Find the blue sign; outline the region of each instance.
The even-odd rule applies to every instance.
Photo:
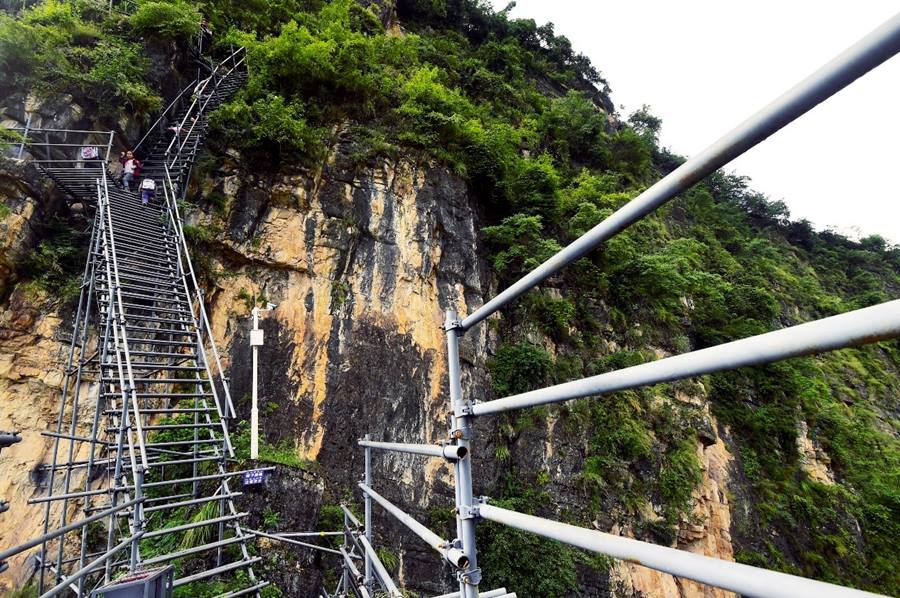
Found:
[[[251,470],[243,473],[242,480],[243,486],[259,485],[263,483],[265,479],[265,470]]]

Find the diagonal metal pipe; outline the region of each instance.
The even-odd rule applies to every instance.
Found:
[[[371,561],[375,576],[381,581],[387,595],[391,598],[402,598],[403,594],[399,590],[381,561],[372,545],[364,535],[360,535],[359,540],[367,559]]]
[[[474,405],[471,409],[473,415],[480,416],[613,392],[747,366],[758,365],[794,357],[875,342],[900,336],[900,299],[890,302],[712,347],[578,380]]]
[[[875,598],[879,595],[710,557],[566,524],[489,505],[484,504],[479,507],[479,515],[484,519],[619,559],[742,594],[746,596],[764,596],[768,598]]]
[[[357,484],[365,495],[369,496],[377,502],[396,519],[442,555],[446,560],[458,568],[465,569],[469,563],[469,559],[462,551],[455,547],[396,506],[364,483]]]
[[[104,518],[121,510],[133,507],[143,502],[144,498],[136,498],[111,508],[74,522],[47,533],[21,544],[0,552],[0,562],[14,555],[59,537],[69,532],[79,529],[84,526]]]
[[[700,153],[693,157],[593,228],[461,321],[461,330],[468,330],[526,292],[599,246],[606,241],[765,139],[868,72],[900,52],[900,13],[885,23],[739,125]]]

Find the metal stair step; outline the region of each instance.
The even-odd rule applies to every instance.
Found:
[[[184,399],[191,398],[212,397],[212,393],[135,393],[138,399],[161,399],[165,398],[170,399]],[[111,392],[107,393],[102,393],[102,396],[115,397],[120,396],[121,392]]]
[[[164,528],[147,532],[142,538],[147,539],[170,533],[177,533],[198,527],[202,527],[206,525],[214,525],[220,523],[227,523],[248,516],[247,512],[237,513],[237,514],[214,518],[186,524],[169,528]]]
[[[188,366],[163,364],[152,362],[131,362],[132,369],[148,369],[162,371],[166,370],[189,371],[206,371],[206,368],[201,366]],[[101,364],[100,367],[109,369],[117,368],[117,364]]]
[[[207,413],[216,412],[216,408],[205,408],[199,407],[197,408],[166,408],[150,409],[142,408],[140,413],[149,415],[152,414],[156,415],[173,414]],[[114,415],[121,416],[121,410],[105,410],[103,413],[107,415]]]
[[[195,332],[189,330],[185,330],[164,328],[155,328],[127,325],[125,327],[126,331],[143,332],[179,336],[194,336]]]
[[[191,506],[191,505],[222,500],[222,499],[229,500],[244,494],[241,492],[232,492],[225,494],[221,494],[188,501],[184,501],[151,507],[143,509],[144,513],[148,513],[170,509],[180,508],[184,506]]]
[[[241,560],[192,575],[176,579],[173,585],[175,587],[202,580],[226,572],[241,568],[248,567],[262,560],[262,557],[252,557],[252,558]]]
[[[257,594],[262,589],[272,584],[268,581],[263,581],[243,589],[230,591],[226,593],[217,595],[213,598],[236,598],[253,594]]]
[[[153,557],[142,561],[142,566],[150,566],[191,555],[219,548],[240,542],[244,542],[244,537],[234,537],[198,546],[172,553]]]

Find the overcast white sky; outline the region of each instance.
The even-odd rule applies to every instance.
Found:
[[[661,143],[681,155],[692,156],[900,10],[897,0],[834,1],[794,0],[756,0],[752,2],[636,0],[609,2],[582,0],[519,0],[510,17],[555,23],[555,33],[570,38],[576,51],[586,54],[611,84],[613,101],[624,117],[645,103],[663,120]],[[879,234],[900,244],[900,55],[890,60],[730,164],[726,169],[752,177],[752,187],[788,204],[794,219],[807,218],[819,228],[833,226],[848,234]],[[499,11],[509,0],[491,0]]]

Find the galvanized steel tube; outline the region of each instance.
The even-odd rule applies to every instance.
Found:
[[[139,532],[133,536],[127,538],[90,563],[73,572],[68,577],[63,577],[61,571],[57,570],[57,572],[62,581],[45,593],[41,594],[40,598],[48,598],[59,595],[60,591],[68,587],[104,564],[113,556],[118,552],[125,549],[128,545],[139,541],[144,532]]]
[[[489,505],[482,505],[479,509],[482,518],[601,554],[624,560],[667,573],[749,596],[772,598],[874,598],[879,595],[835,585],[722,560],[587,529],[512,511]]]
[[[732,130],[706,149],[693,157],[599,224],[468,316],[461,323],[462,330],[468,330],[521,295],[594,249],[599,245],[762,141],[866,73],[900,52],[900,14],[898,14]]]
[[[365,536],[370,544],[373,540],[373,526],[371,496],[364,494],[364,510]],[[364,450],[364,481],[367,486],[371,488],[373,484],[372,465],[372,449],[367,447]],[[364,569],[365,575],[365,585],[371,591],[373,588],[373,564],[370,558],[366,556]],[[364,440],[369,440],[370,436],[367,434]],[[350,511],[344,507],[345,512]],[[350,519],[355,520],[355,517]]]
[[[484,415],[563,401],[576,398],[603,394],[741,367],[763,364],[793,357],[875,342],[900,336],[900,299],[890,302],[692,352],[634,366],[582,379],[491,401],[473,406],[472,415]]]
[[[362,482],[358,484],[363,493],[373,499],[378,503],[395,518],[437,551],[442,552],[447,543],[446,541],[423,525],[375,491]]]
[[[375,550],[367,538],[362,534],[359,539],[365,553],[368,561],[371,561],[375,574],[380,580],[387,593],[390,598],[403,598],[402,594],[395,584],[384,566],[379,559]]]
[[[471,456],[454,461],[456,522],[459,544],[467,559],[465,566],[457,565],[463,569],[459,576],[461,598],[478,598],[478,585],[481,580],[481,572],[477,565],[476,521],[471,509],[474,505],[472,461]],[[445,328],[447,344],[448,386],[452,417],[451,422],[451,436],[455,445],[464,449],[468,456],[471,450],[472,428],[473,419],[467,412],[470,402],[463,399],[461,385],[461,371],[459,349],[459,337],[462,332],[459,327],[458,314],[452,310],[447,310],[445,316]]]
[[[282,536],[251,529],[244,529],[244,531],[250,534],[298,546],[315,550],[332,554],[341,554],[338,550],[333,549],[295,540]]]
[[[357,595],[363,598],[370,598],[370,594],[365,586],[365,579],[363,574],[358,569],[346,549],[342,547],[339,549],[344,562],[344,568],[353,578],[352,588]]]
[[[365,440],[359,440],[358,444],[364,447],[382,450],[408,453],[412,454],[456,460],[464,458],[468,452],[466,447],[454,445],[445,445],[413,444],[386,442],[380,442]]]
[[[342,504],[341,503],[340,507],[342,511],[349,521],[354,524],[356,530],[365,530],[365,527],[352,512],[348,509],[346,505]],[[285,533],[281,535],[286,535]]]
[[[0,562],[9,557],[54,539],[67,533],[104,518],[112,514],[127,508],[135,506],[143,502],[144,497],[133,499],[115,507],[110,508],[74,522],[21,544],[0,552]]]
[[[498,598],[502,596],[508,595],[506,587],[502,588],[499,588],[485,592],[479,592],[479,598]],[[432,597],[433,598],[460,598],[460,592],[457,591]]]

